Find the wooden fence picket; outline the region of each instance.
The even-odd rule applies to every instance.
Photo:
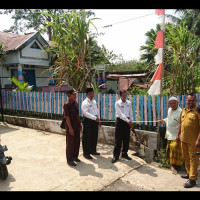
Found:
[[[67,94],[60,92],[22,92],[6,91],[2,91],[2,101],[4,110],[22,111],[42,113],[51,114],[63,114],[63,106],[67,99]],[[159,112],[161,110],[161,118],[166,118],[168,113],[169,103],[168,104],[169,96],[164,96],[160,98],[160,96],[134,95],[128,95],[126,98],[132,102],[132,109],[133,119],[134,123],[140,124],[142,125],[157,126],[156,120],[158,120]],[[105,94],[99,93],[95,95],[95,99],[97,103],[98,108],[101,120],[104,121],[104,120],[115,121],[115,103],[119,98],[118,94]],[[82,101],[86,98],[86,93],[78,93],[76,100],[79,106],[79,115],[83,116],[81,109],[81,105]],[[179,106],[183,108],[186,106],[186,95],[179,95],[177,97],[179,101]],[[197,98],[197,106],[200,102],[200,94],[196,94]],[[161,102],[161,108],[160,105],[160,100]]]

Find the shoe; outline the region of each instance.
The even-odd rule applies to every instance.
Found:
[[[88,154],[86,155],[82,155],[87,159],[93,159],[93,157],[92,157]]]
[[[100,155],[100,153],[96,152],[91,152],[92,155]]]
[[[75,164],[72,160],[72,162],[68,162],[68,165],[72,166],[76,166],[76,162]]]
[[[118,161],[120,159],[116,157],[113,157],[112,161],[110,162],[114,163]]]
[[[81,162],[81,160],[77,158],[75,158],[74,161],[77,162]]]
[[[124,158],[128,160],[132,160],[132,158],[131,158],[127,155],[122,155],[122,158]]]
[[[191,188],[195,186],[196,185],[196,181],[194,180],[189,179],[184,185],[184,188]]]
[[[189,174],[185,174],[187,175],[182,175],[181,178],[189,179]]]

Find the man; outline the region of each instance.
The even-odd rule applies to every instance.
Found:
[[[199,157],[200,156],[196,155],[196,152],[200,151],[200,149],[198,146],[198,139],[200,132],[200,120],[198,117],[196,110],[196,104],[197,102],[196,95],[192,94],[188,94],[186,99],[186,103],[187,107],[182,110],[179,129],[177,133],[177,137],[176,139],[179,144],[181,142],[182,149],[187,173],[188,174],[180,176],[183,178],[189,179],[184,185],[185,188],[190,188],[195,186],[196,185],[196,181],[198,174]],[[181,133],[181,140],[179,137]]]
[[[166,133],[165,137],[167,140],[166,155],[170,162],[171,168],[173,174],[177,174],[178,173],[177,170],[180,169],[183,164],[183,157],[181,145],[178,143],[176,141],[177,132],[179,127],[179,121],[182,109],[178,106],[178,99],[175,97],[170,97],[169,100],[169,104],[170,108],[168,110],[168,117],[162,120],[158,120],[158,123],[161,124],[166,123]]]
[[[197,148],[200,148],[200,134],[199,134],[197,139],[195,145]],[[198,118],[200,121],[200,106],[197,106],[196,112],[197,111]]]
[[[83,152],[83,156],[87,159],[93,159],[93,157],[89,154],[95,155],[99,155],[101,154],[96,151],[98,135],[98,125],[101,126],[101,122],[99,118],[100,118],[95,99],[94,98],[94,92],[93,88],[87,88],[86,91],[86,98],[82,103],[81,107],[83,114],[84,118],[83,123],[83,133],[82,140]]]
[[[80,143],[80,132],[82,129],[82,127],[80,121],[78,106],[78,104],[76,101],[76,94],[77,92],[73,89],[71,90],[69,90],[67,94],[68,96],[68,100],[64,105],[64,115],[66,119],[66,127],[65,125],[66,131],[66,153],[67,161],[68,165],[72,166],[76,166],[76,163],[74,162],[80,162],[80,160],[78,159]]]
[[[133,124],[132,109],[131,102],[127,100],[126,99],[127,95],[127,91],[126,90],[122,90],[121,92],[120,90],[120,97],[121,97],[115,104],[116,116],[116,120],[115,139],[115,144],[114,148],[113,155],[112,163],[115,163],[119,158],[120,153],[122,144],[123,141],[122,157],[128,159],[126,160],[131,160],[127,153],[129,148],[130,130],[130,128],[133,129]]]

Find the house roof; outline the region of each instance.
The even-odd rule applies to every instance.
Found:
[[[107,78],[115,79],[124,78],[143,78],[147,76],[149,74],[145,73],[140,73],[142,74],[111,74],[107,75]]]
[[[11,53],[21,49],[22,48],[27,45],[32,41],[39,36],[40,36],[41,44],[42,42],[44,46],[45,45],[49,46],[49,45],[39,33],[39,32],[30,33],[23,35],[19,35],[11,33],[1,32],[0,33],[0,42],[2,42],[6,47],[6,52],[10,52]]]
[[[129,79],[125,78],[120,78],[119,81],[119,86],[120,90],[127,90],[131,84],[135,81],[136,78],[127,78]]]

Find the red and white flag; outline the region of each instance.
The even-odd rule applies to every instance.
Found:
[[[164,32],[165,31],[162,30],[158,31],[155,42],[155,46],[153,47],[159,48],[163,48],[163,42]]]
[[[161,84],[162,68],[162,64],[158,64],[160,65],[157,67],[156,73],[155,71],[153,78],[152,76],[151,82],[153,82],[153,83],[149,89],[147,93],[150,95],[160,95],[161,93]]]
[[[155,65],[157,65],[163,62],[163,48],[159,48],[156,56],[154,57],[155,61]]]
[[[165,9],[156,9],[155,12],[157,15],[164,15],[165,13]]]

